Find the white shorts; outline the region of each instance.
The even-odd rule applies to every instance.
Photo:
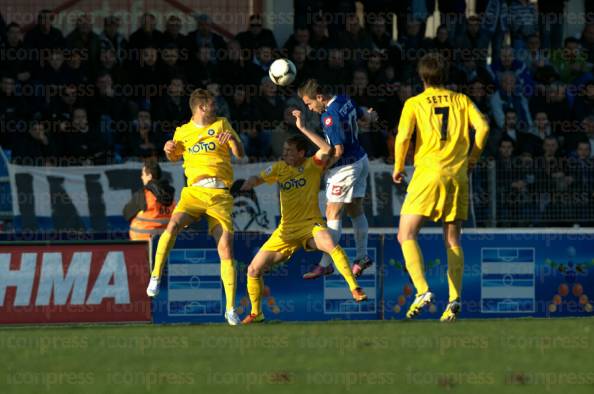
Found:
[[[326,187],[326,196],[327,202],[336,202],[351,203],[353,198],[361,198],[365,196],[367,181],[369,170],[369,162],[367,156],[364,157],[352,164],[332,168],[327,172]]]

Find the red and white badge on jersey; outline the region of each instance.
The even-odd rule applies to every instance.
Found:
[[[334,196],[339,196],[343,194],[343,187],[340,185],[332,185],[331,188],[331,194]]]
[[[331,116],[329,116],[324,119],[324,125],[327,127],[329,127],[333,125],[333,121]]]

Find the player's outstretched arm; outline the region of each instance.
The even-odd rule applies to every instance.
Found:
[[[241,185],[240,191],[248,191],[266,182],[260,177],[258,176],[253,176],[249,178]]]
[[[181,159],[183,155],[183,145],[179,142],[173,140],[169,140],[165,143],[164,147],[164,151],[166,156],[169,161],[173,161],[173,162],[177,161]]]

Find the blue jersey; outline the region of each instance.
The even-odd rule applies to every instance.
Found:
[[[363,112],[350,98],[341,95],[334,97],[321,117],[322,126],[326,139],[331,146],[342,145],[344,149],[344,153],[334,166],[336,167],[354,163],[364,157],[366,153],[358,141],[358,128],[357,119],[363,116]]]

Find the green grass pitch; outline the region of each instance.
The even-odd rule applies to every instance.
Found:
[[[231,327],[221,324],[153,326],[149,325],[34,327],[0,327],[0,393],[290,393],[457,393],[594,393],[594,318],[553,319],[460,320],[454,324],[443,324],[433,321],[270,323],[245,327]]]

